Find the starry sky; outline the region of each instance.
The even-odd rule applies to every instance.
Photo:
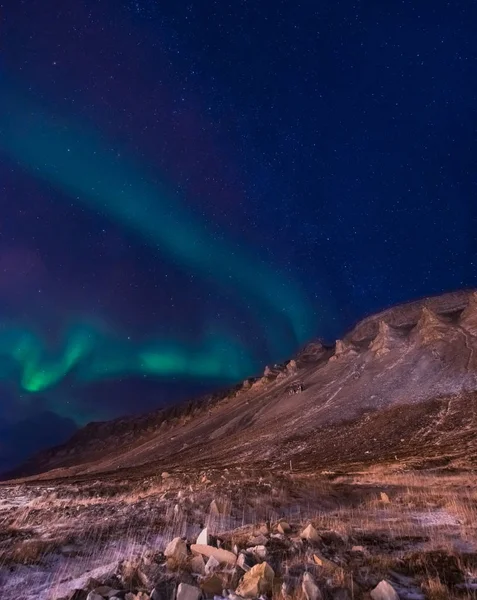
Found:
[[[145,411],[233,383],[293,354],[306,341],[318,337],[332,342],[366,314],[408,299],[476,285],[477,178],[477,45],[474,1],[303,1],[85,0],[77,2],[26,0],[0,2],[0,469],[39,447],[56,442],[89,421]]]

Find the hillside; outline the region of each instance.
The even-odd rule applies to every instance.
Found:
[[[176,468],[230,467],[238,462],[245,465],[269,465],[278,468],[313,469],[366,461],[371,458],[413,455],[417,443],[425,443],[429,457],[449,451],[449,458],[472,461],[473,432],[475,425],[475,392],[477,388],[477,292],[457,292],[397,306],[362,321],[331,349],[314,342],[286,364],[266,368],[263,377],[248,380],[226,392],[141,417],[91,424],[78,432],[65,444],[36,456],[15,472],[15,477],[43,473],[46,478],[76,476],[141,468],[140,473]]]

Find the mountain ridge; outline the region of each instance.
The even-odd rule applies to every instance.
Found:
[[[392,414],[396,406],[406,405],[409,410],[420,414],[423,405],[443,406],[451,399],[463,410],[464,397],[473,405],[477,382],[477,290],[462,290],[397,305],[363,319],[331,347],[316,341],[305,346],[294,359],[265,369],[263,376],[250,378],[228,390],[138,417],[128,417],[108,422],[92,423],[80,430],[65,444],[41,453],[8,475],[20,477],[46,473],[45,477],[85,476],[134,468],[196,468],[215,461],[214,452],[221,456],[220,464],[226,466],[234,462],[279,464],[282,469],[287,463],[305,464],[304,455],[312,456],[322,443],[315,434],[341,438],[340,427],[355,429],[364,415],[373,415],[370,421],[379,421],[379,413]],[[290,449],[290,440],[298,437],[308,440]],[[330,463],[330,458],[314,461],[324,467]],[[421,408],[409,408],[419,404]]]

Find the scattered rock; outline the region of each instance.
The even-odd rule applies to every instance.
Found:
[[[203,556],[199,554],[199,555],[194,556],[191,560],[190,564],[192,572],[200,575],[204,575],[205,573],[205,562]]]
[[[307,600],[322,600],[322,595],[320,590],[313,578],[311,574],[307,572],[303,573],[302,585],[302,589],[305,596]]]
[[[248,548],[248,551],[254,556],[259,559],[264,560],[266,559],[267,555],[267,550],[265,546],[263,545],[259,545],[254,547]]]
[[[282,534],[286,534],[291,532],[291,528],[289,524],[285,521],[281,521],[278,523],[277,530]]]
[[[187,546],[184,540],[180,537],[176,537],[168,544],[163,554],[168,558],[174,559],[174,561],[181,562],[185,561],[187,558]]]
[[[191,551],[196,554],[200,554],[209,557],[213,556],[220,564],[226,564],[235,565],[237,558],[235,554],[229,551],[211,546],[207,545],[197,544],[191,544]]]
[[[399,600],[399,596],[393,587],[386,581],[382,580],[370,593],[372,600]]]
[[[176,600],[198,600],[201,596],[201,590],[198,588],[184,583],[180,583],[177,589]]]
[[[213,573],[219,569],[220,565],[220,563],[215,556],[211,555],[208,560],[205,566],[205,574],[209,575]]]
[[[254,536],[250,538],[249,537],[248,544],[246,545],[251,546],[266,545],[268,541],[268,539],[265,535],[261,534],[260,535]]]
[[[201,532],[197,538],[196,543],[198,544],[209,545],[209,540],[208,529],[204,528]]]
[[[310,524],[301,532],[300,537],[311,542],[317,542],[321,541],[320,535],[319,535],[317,530],[314,528],[312,524]]]
[[[255,565],[255,563],[250,556],[242,552],[239,555],[236,563],[238,567],[247,572],[248,571]]]
[[[245,598],[255,598],[263,594],[269,594],[272,590],[274,576],[274,572],[268,563],[264,562],[254,566],[243,576],[237,589],[236,594]]]
[[[317,552],[313,554],[313,560],[315,564],[327,570],[332,571],[333,571],[339,568],[337,564],[324,557],[323,555]]]

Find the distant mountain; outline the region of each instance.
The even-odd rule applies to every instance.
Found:
[[[10,469],[41,449],[66,442],[78,429],[74,421],[60,416],[50,411],[46,411],[10,425],[5,421],[0,421],[0,473]]]
[[[477,292],[462,291],[403,304],[365,319],[331,348],[316,342],[307,346],[293,360],[266,368],[263,376],[249,379],[225,393],[212,395],[193,402],[139,417],[90,424],[76,433],[67,443],[37,455],[11,475],[21,476],[48,472],[46,478],[125,471],[135,475],[172,470],[237,467],[292,468],[298,470],[334,469],[341,466],[399,459],[421,465],[474,463],[477,451]]]

